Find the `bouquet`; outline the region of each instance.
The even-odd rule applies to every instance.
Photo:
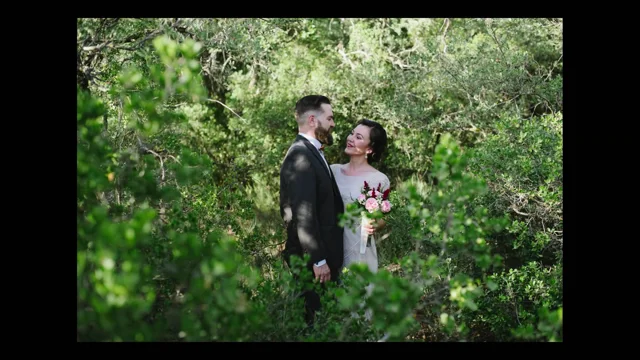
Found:
[[[371,219],[381,218],[385,214],[390,212],[392,208],[392,204],[389,200],[390,188],[380,193],[382,184],[378,184],[378,188],[370,188],[368,183],[364,180],[364,185],[361,189],[361,192],[355,203],[360,208],[362,220],[361,225],[361,239],[360,254],[364,254],[367,246],[369,248],[369,235],[365,230],[364,225]]]

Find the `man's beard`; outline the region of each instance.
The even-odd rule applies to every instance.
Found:
[[[315,134],[317,139],[323,144],[328,145],[332,145],[334,140],[332,136],[331,131],[330,129],[326,129],[319,127],[315,129]]]

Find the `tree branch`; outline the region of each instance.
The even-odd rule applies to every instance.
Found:
[[[157,153],[154,151],[150,149],[147,149],[147,153],[148,152],[154,155],[159,158],[161,166],[162,173],[161,178],[162,181],[164,181],[165,176],[165,172],[163,164],[163,160],[161,156]]]
[[[124,44],[115,47],[116,49],[120,49],[125,50],[134,51],[142,47],[142,45],[153,37],[162,34],[164,31],[161,29],[157,29],[148,34],[141,40],[135,45],[131,47],[124,46]]]
[[[492,21],[487,21],[488,26],[490,34],[497,45],[499,50],[502,55],[503,59],[506,59],[506,57],[502,48],[501,44],[497,38],[497,36],[494,29],[492,25]],[[490,20],[492,19],[487,19]]]
[[[223,106],[229,110],[234,114],[244,121],[245,123],[248,122],[247,120],[243,118],[239,115],[232,109],[223,103],[217,100],[213,99],[207,99],[208,101],[215,102]]]
[[[521,212],[514,207],[516,206],[512,206],[511,209],[516,213],[520,215],[527,216],[531,216],[530,214]]]
[[[447,18],[446,17],[443,24],[444,30],[442,37],[443,49],[443,53],[446,54],[447,45],[445,40],[448,29],[450,24],[450,20]],[[442,27],[441,28],[442,30]]]

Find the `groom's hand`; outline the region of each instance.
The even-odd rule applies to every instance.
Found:
[[[331,277],[330,270],[327,264],[324,264],[320,266],[315,266],[313,267],[315,278],[316,279],[317,279],[322,283],[326,282],[324,281],[329,281]]]

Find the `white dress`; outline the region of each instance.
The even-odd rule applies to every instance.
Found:
[[[360,175],[349,176],[344,174],[343,169],[347,168],[348,164],[332,164],[331,169],[333,173],[343,201],[346,209],[347,204],[355,201],[360,194],[361,188],[367,180],[368,186],[377,188],[380,183],[382,192],[390,187],[390,182],[387,176],[379,171],[370,172]],[[371,246],[367,247],[364,254],[360,254],[361,232],[361,224],[359,219],[350,227],[345,226],[344,233],[344,260],[343,267],[348,267],[355,262],[361,262],[367,264],[371,272],[375,273],[378,269],[378,259],[376,246],[374,237],[370,237]]]

